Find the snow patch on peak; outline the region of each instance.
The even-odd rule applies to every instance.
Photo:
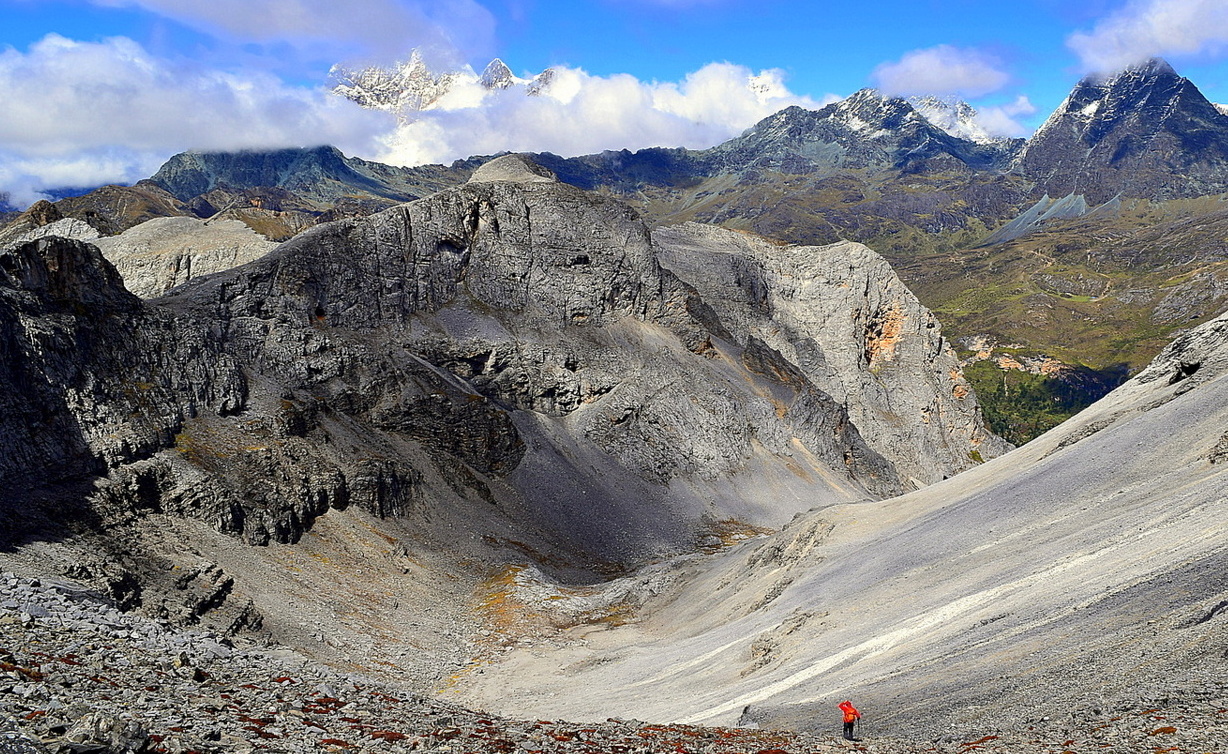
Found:
[[[1213,106],[1222,114],[1228,116],[1228,104],[1223,104],[1213,103]]]

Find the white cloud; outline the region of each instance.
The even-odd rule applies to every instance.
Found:
[[[495,23],[492,13],[474,0],[258,0],[87,0],[97,5],[109,7],[139,7],[212,35],[259,42],[278,42],[309,46],[318,55],[327,50],[337,57],[396,58],[414,47],[429,52],[442,62],[457,63],[455,56],[466,57],[488,55],[493,50]]]
[[[812,108],[823,104],[787,91],[781,71],[769,70],[757,74],[744,67],[716,62],[688,75],[682,82],[643,82],[629,75],[594,76],[575,68],[555,67],[553,81],[544,96],[529,97],[518,87],[491,93],[476,107],[418,112],[386,139],[386,147],[376,158],[396,164],[441,162],[472,155],[508,151],[548,151],[566,156],[591,153],[609,149],[636,149],[654,146],[705,148],[732,137],[766,116],[793,103]]]
[[[1010,75],[1001,69],[999,61],[991,55],[975,49],[958,48],[948,45],[940,45],[930,48],[908,52],[898,61],[880,64],[870,75],[882,92],[889,95],[913,95],[917,94],[950,95],[973,98],[989,94],[1006,86],[1011,79]]]
[[[1067,39],[1068,46],[1078,54],[1086,71],[1113,72],[1154,56],[1173,55],[1221,55],[1228,47],[1228,4],[1221,0],[1133,0],[1117,11],[1098,22],[1090,32],[1076,32]]]
[[[1030,116],[1037,112],[1036,106],[1024,95],[1019,95],[1014,101],[1005,105],[991,106],[981,106],[977,108],[978,113],[977,122],[989,135],[999,137],[1018,137],[1025,136],[1031,131],[1028,127],[1019,122],[1019,118]]]
[[[292,87],[267,74],[240,75],[173,64],[148,54],[140,45],[124,37],[86,44],[50,34],[24,53],[10,48],[0,53],[0,117],[0,188],[24,200],[40,189],[65,185],[86,186],[105,181],[130,181],[148,176],[162,159],[189,148],[220,150],[334,144],[345,150],[370,152],[378,137],[394,125],[389,115],[362,109],[323,90]]]

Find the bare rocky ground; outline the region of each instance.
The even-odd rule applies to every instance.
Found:
[[[610,752],[614,753],[683,752],[699,754],[863,751],[908,754],[924,752],[1223,752],[1228,744],[1228,689],[1222,678],[1207,678],[1199,688],[1160,690],[1096,707],[1079,707],[1022,721],[1015,729],[977,729],[972,726],[917,731],[919,740],[879,739],[869,721],[860,729],[864,740],[850,745],[829,734],[762,730],[750,727],[707,727],[613,719],[596,722],[516,720],[475,711],[364,676],[340,672],[276,645],[205,631],[187,631],[116,609],[108,599],[65,580],[22,578],[7,572],[0,579],[0,752],[39,754],[47,752],[402,752]]]
[[[815,738],[748,728],[710,728],[609,719],[593,723],[506,720],[358,676],[341,673],[282,648],[212,633],[175,630],[166,624],[119,611],[105,599],[67,581],[20,578],[9,572],[0,577],[0,752],[305,752],[328,751],[550,752],[563,751],[618,752],[690,751],[712,753],[776,750],[838,751],[842,746]]]

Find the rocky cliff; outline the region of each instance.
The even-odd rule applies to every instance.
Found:
[[[145,510],[192,518],[255,543],[294,542],[328,510],[355,506],[377,516],[437,517],[440,504],[534,548],[543,558],[584,572],[690,549],[720,520],[772,526],[815,504],[893,494],[909,484],[950,475],[1003,449],[981,429],[975,405],[944,360],[949,358],[936,326],[866,249],[827,249],[828,260],[844,259],[815,282],[814,296],[849,285],[848,302],[804,314],[784,296],[727,307],[722,298],[746,303],[749,289],[820,273],[814,266],[790,267],[755,242],[739,251],[763,281],[703,279],[690,286],[659,262],[662,246],[627,206],[554,181],[511,157],[476,174],[470,184],[366,218],[322,225],[250,264],[182,286],[170,297],[144,304],[124,290],[114,269],[93,246],[51,238],[18,246],[4,255],[7,337],[4,478],[25,486],[4,512],[31,532],[63,502],[85,515],[125,521]],[[702,232],[684,244],[672,236],[673,259],[701,253]],[[906,395],[892,388],[914,366],[926,375]],[[769,332],[771,312],[780,311],[779,333]]]
[[[656,229],[653,234],[664,264],[698,290],[736,341],[779,353],[813,383],[843,406],[868,443],[892,461],[896,469],[915,486],[930,484],[1008,450],[1009,446],[984,428],[973,405],[975,399],[948,344],[941,337],[938,322],[901,283],[884,259],[863,245],[847,242],[824,247],[791,246],[711,226],[692,223]]]

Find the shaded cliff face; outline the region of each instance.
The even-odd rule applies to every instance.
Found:
[[[770,333],[771,311],[756,310],[754,322],[721,300],[745,300],[745,282],[698,279],[694,288],[661,265],[646,227],[627,206],[533,174],[495,170],[476,182],[366,218],[321,225],[250,264],[182,286],[171,297],[143,304],[122,290],[113,269],[88,245],[51,239],[11,251],[9,267],[43,270],[29,279],[13,276],[6,294],[26,307],[9,312],[9,350],[28,354],[8,393],[24,397],[37,382],[41,404],[64,406],[56,415],[74,445],[9,454],[6,478],[29,478],[42,499],[72,498],[105,516],[130,516],[142,509],[195,518],[254,543],[293,542],[327,510],[355,505],[374,514],[428,522],[443,506],[470,518],[474,537],[495,531],[574,569],[618,567],[690,548],[718,521],[774,526],[814,505],[894,494],[930,464],[937,478],[968,467],[973,448],[989,458],[996,448],[967,427],[980,427],[973,403],[949,380],[923,380],[907,404],[849,409],[854,403],[893,395],[863,387],[907,363],[945,372],[942,338],[886,268],[865,249],[828,249],[827,284],[867,301],[852,313],[841,304],[801,316],[780,298],[769,307],[782,313],[781,334]],[[24,446],[34,409],[24,403],[9,421],[10,446]],[[63,333],[56,362],[30,340],[42,328]],[[67,460],[92,487],[84,492],[50,471]],[[789,275],[747,252],[746,259],[772,268],[763,285],[776,286]],[[825,329],[855,337],[849,348],[836,349]],[[869,265],[873,274],[841,281],[842,271]],[[945,447],[933,442],[934,431],[952,434]],[[912,421],[930,427],[919,434],[904,428]],[[834,376],[847,367],[864,375]]]
[[[81,499],[75,486],[124,470],[168,446],[187,418],[198,413],[233,414],[246,406],[246,382],[236,362],[209,340],[205,331],[179,328],[169,316],[148,309],[123,287],[118,274],[92,245],[55,237],[26,242],[0,254],[3,355],[3,451],[0,455],[0,475],[8,486],[5,513],[22,513],[14,502],[29,497],[55,499],[60,485],[70,490],[59,497]],[[157,495],[137,484],[127,502],[139,508],[155,504]],[[101,487],[96,500],[107,497]]]

